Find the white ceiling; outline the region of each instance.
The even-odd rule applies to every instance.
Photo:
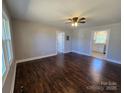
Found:
[[[70,25],[65,23],[66,19],[67,19],[74,16],[78,16],[82,17],[82,16],[86,17],[87,23],[80,25],[80,27],[91,26],[103,25],[113,23],[122,21],[121,20],[121,0],[7,0],[7,4],[13,18],[18,19],[31,21],[40,22],[52,25],[59,27],[69,28],[73,28]]]

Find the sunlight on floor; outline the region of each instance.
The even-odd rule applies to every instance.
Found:
[[[98,52],[93,51],[92,55],[93,57],[102,58],[102,59],[106,58],[105,55],[105,54]]]

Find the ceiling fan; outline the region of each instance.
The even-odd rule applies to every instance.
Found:
[[[72,26],[77,27],[79,23],[83,23],[82,24],[86,23],[86,18],[82,17],[81,18],[77,17],[72,17],[74,18],[69,18],[68,21],[69,24],[70,22]]]

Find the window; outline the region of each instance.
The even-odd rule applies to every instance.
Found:
[[[13,55],[12,50],[11,36],[10,31],[10,27],[9,20],[5,14],[3,12],[2,21],[2,75],[3,79],[4,79],[9,69],[10,65],[12,61],[13,56],[11,55]]]
[[[7,57],[8,62],[10,62],[12,57],[12,50],[11,45],[12,47],[11,42],[11,37],[10,32],[9,21],[4,18],[3,19],[3,43],[4,43],[6,47]]]
[[[94,42],[97,44],[105,44],[107,39],[107,31],[98,31],[94,33]]]
[[[4,57],[3,48],[2,51],[2,74],[3,76],[6,70],[5,62]]]

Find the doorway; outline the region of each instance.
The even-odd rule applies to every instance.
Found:
[[[95,31],[93,32],[92,43],[92,50],[90,51],[92,51],[91,55],[94,57],[105,59],[106,59],[108,46],[109,36],[109,31],[105,30],[106,31]]]
[[[60,31],[57,31],[57,45],[56,43],[57,47],[57,53],[64,53],[64,43],[65,33]]]

